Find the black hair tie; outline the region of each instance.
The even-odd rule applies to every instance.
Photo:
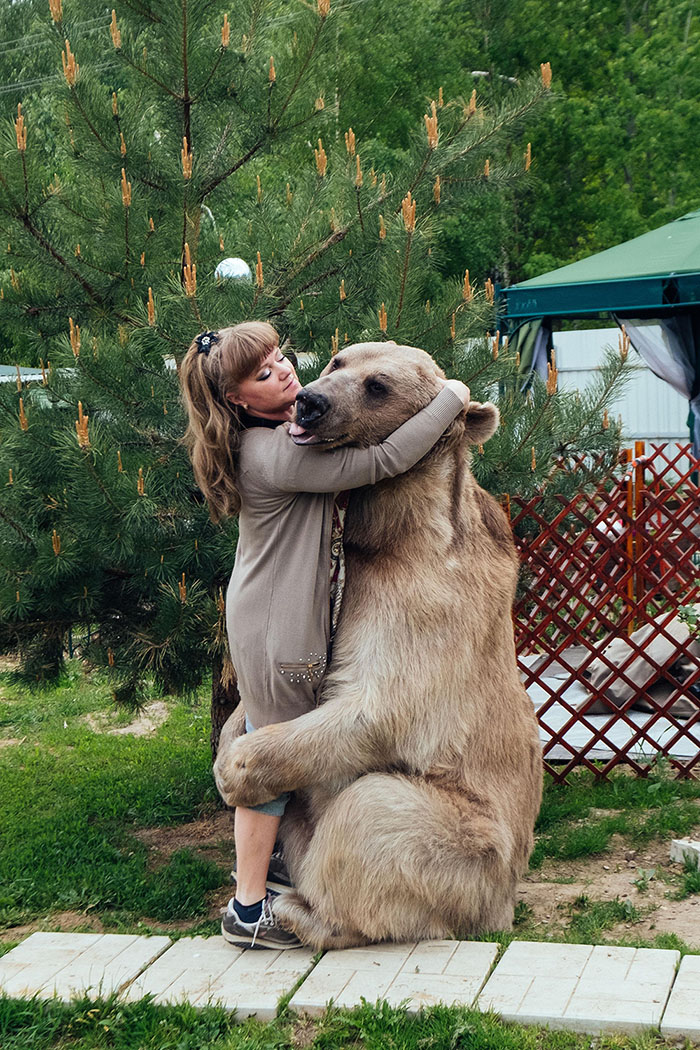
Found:
[[[195,339],[198,353],[203,353],[207,356],[212,346],[217,340],[216,332],[208,331],[198,335]]]

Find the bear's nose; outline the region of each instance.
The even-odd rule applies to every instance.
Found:
[[[330,407],[330,401],[322,394],[306,390],[302,390],[296,397],[297,409],[297,423],[302,427],[307,428],[317,422],[321,417],[327,413]]]

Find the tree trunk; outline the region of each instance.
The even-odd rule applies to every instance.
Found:
[[[20,665],[22,675],[25,679],[37,682],[55,682],[65,667],[64,652],[67,639],[67,633],[62,624],[53,624],[47,621],[38,632],[27,638],[19,637]]]
[[[214,660],[212,676],[211,735],[212,763],[216,759],[221,731],[225,723],[240,701],[235,672],[229,660],[223,661],[218,655]]]

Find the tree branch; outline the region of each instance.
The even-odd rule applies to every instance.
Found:
[[[237,161],[229,168],[218,176],[214,177],[207,183],[203,183],[200,187],[198,196],[200,203],[221,183],[251,159],[266,144],[268,137],[265,133],[254,146],[250,148],[244,156]]]
[[[36,543],[33,537],[23,530],[21,526],[17,523],[0,507],[0,517],[23,538],[22,539],[36,549]]]
[[[341,267],[334,267],[313,278],[309,279],[306,283],[295,289],[294,293],[285,300],[282,300],[271,312],[272,315],[278,315],[286,309],[294,298],[316,284],[340,273]]]
[[[225,50],[221,48],[217,57],[216,61],[203,85],[201,87],[196,95],[192,97],[192,102],[198,101],[213,78],[218,67],[222,59]]]
[[[350,229],[350,225],[341,230],[334,231],[323,243],[319,248],[305,259],[303,263],[290,274],[281,287],[285,289],[301,273],[323,255],[328,250],[336,244],[341,242],[347,235]]]
[[[87,281],[78,273],[77,274],[63,257],[50,243],[46,238],[30,221],[28,216],[20,215],[18,217],[27,231],[41,246],[50,256],[56,260],[83,289],[90,297],[94,302],[98,301],[98,297],[97,293]]]
[[[404,263],[401,281],[399,301],[398,305],[397,318],[395,328],[399,329],[403,305],[405,289],[408,271],[409,259],[413,234],[411,230],[407,234],[407,239]]]
[[[83,118],[89,129],[102,147],[107,152],[111,152],[109,147],[104,141],[97,130],[92,123],[82,106],[76,91],[75,87],[71,87],[71,93],[76,107]]]
[[[413,181],[408,191],[413,195],[415,189],[419,184],[424,174],[431,156],[434,151],[429,149],[420,168]],[[401,202],[395,210],[393,214],[397,214],[401,209]]]
[[[178,99],[181,97],[174,91],[149,73],[143,68],[135,63],[124,51],[120,50],[119,55],[123,60],[140,74],[151,81],[173,98]]]
[[[310,62],[319,40],[324,23],[320,18],[309,50],[287,97],[274,122],[274,126],[277,126],[281,118],[288,107]]]

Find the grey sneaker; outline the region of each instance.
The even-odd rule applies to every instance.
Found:
[[[293,888],[293,886],[281,852],[274,852],[271,857],[268,869],[266,884],[267,889],[271,891],[276,895],[286,890]],[[235,865],[230,874],[231,882],[237,883],[237,868]]]
[[[222,935],[229,943],[242,948],[292,949],[303,947],[296,935],[281,926],[272,912],[271,899],[269,895],[262,903],[261,917],[254,923],[244,923],[234,911],[233,898],[229,901],[228,908],[222,919],[221,929]]]

